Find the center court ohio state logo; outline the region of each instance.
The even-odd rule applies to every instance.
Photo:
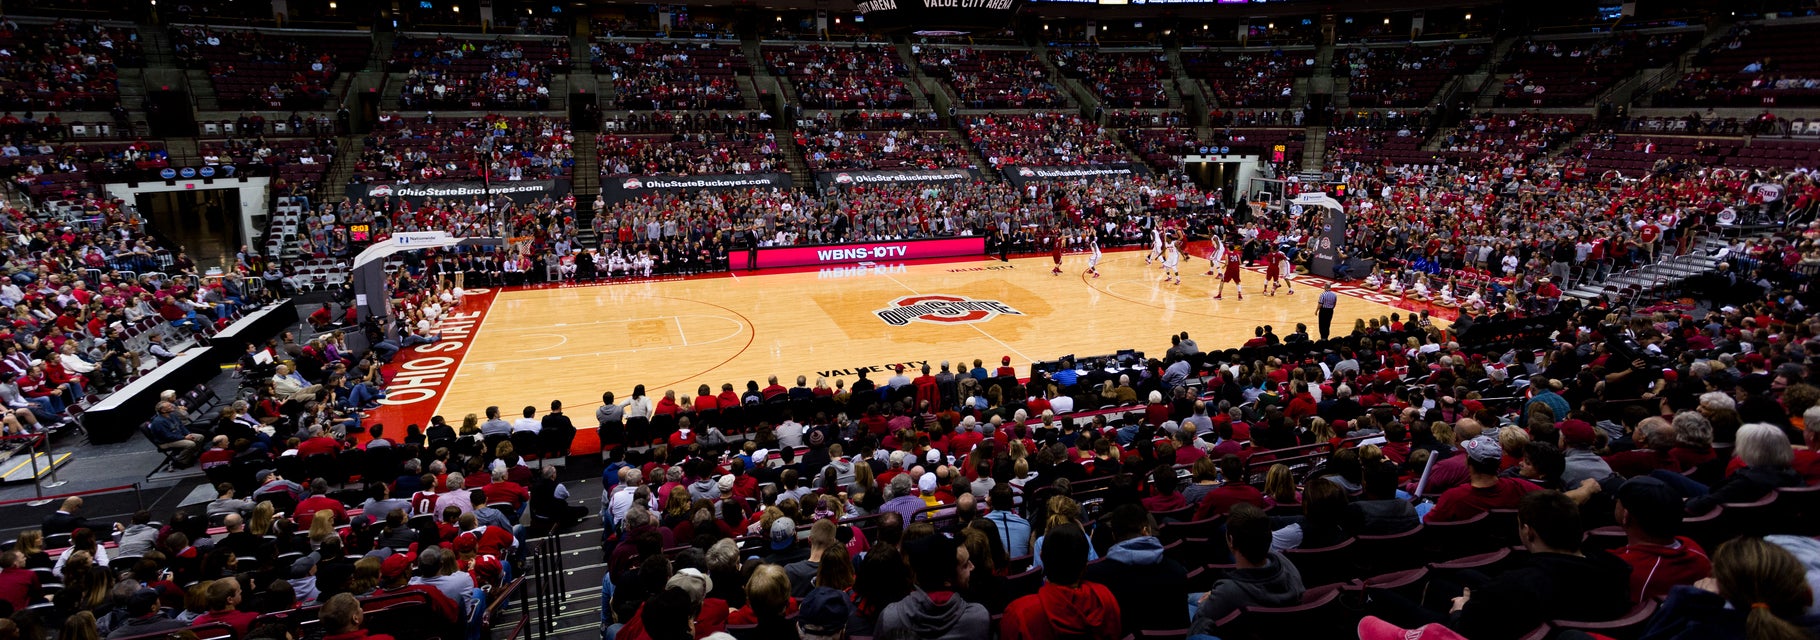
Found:
[[[875,311],[877,316],[891,326],[904,326],[914,322],[923,322],[941,325],[954,325],[984,322],[1002,314],[1019,315],[1023,313],[999,301],[973,299],[961,296],[941,294],[907,296],[896,299],[886,308]]]

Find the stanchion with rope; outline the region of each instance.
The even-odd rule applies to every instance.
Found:
[[[43,497],[43,489],[47,487],[54,488],[68,484],[58,479],[56,473],[57,466],[54,454],[50,452],[50,445],[48,437],[44,434],[34,434],[25,440],[27,449],[27,454],[31,467],[34,489],[38,499],[27,504],[31,506],[42,506],[52,501]],[[46,457],[50,466],[49,471],[51,482],[47,484],[41,481],[38,463],[38,456],[35,450],[35,444],[41,441],[46,449]]]

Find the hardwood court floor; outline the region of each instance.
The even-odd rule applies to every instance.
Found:
[[[1062,276],[1051,275],[1048,257],[825,269],[792,273],[502,291],[492,302],[435,412],[456,417],[498,404],[510,420],[524,404],[546,409],[551,399],[561,399],[579,426],[587,426],[604,390],[623,400],[637,383],[656,399],[672,388],[681,396],[693,396],[699,384],[732,383],[737,391],[774,373],[787,388],[797,375],[854,381],[858,369],[906,363],[985,360],[989,369],[1006,355],[1022,375],[1031,362],[1072,354],[1093,357],[1132,347],[1160,357],[1172,332],[1188,331],[1205,350],[1231,348],[1251,338],[1254,327],[1271,323],[1282,336],[1304,321],[1315,332],[1316,285],[1299,286],[1295,295],[1261,296],[1262,274],[1248,271],[1243,276],[1248,296],[1240,302],[1229,287],[1222,302],[1211,299],[1216,283],[1203,259],[1186,264],[1182,285],[1160,283],[1160,272],[1137,252],[1105,253],[1098,280],[1084,275],[1086,255],[1065,257]],[[1348,332],[1356,318],[1383,316],[1402,309],[1343,295],[1333,324],[1336,336]],[[904,319],[919,314],[985,318],[966,324]],[[896,304],[924,304],[907,313],[889,311]],[[892,374],[881,371],[869,374],[880,385]],[[956,300],[930,302],[929,295],[953,296]]]

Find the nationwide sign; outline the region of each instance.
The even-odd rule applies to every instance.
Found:
[[[1070,180],[1084,180],[1114,178],[1124,178],[1145,175],[1149,172],[1140,166],[1129,164],[1116,164],[1112,165],[1080,165],[1060,167],[1007,166],[1002,171],[1006,179],[1018,186],[1037,181]]]
[[[571,184],[566,180],[536,180],[538,181],[470,182],[456,182],[413,184],[372,183],[348,185],[346,189],[347,196],[352,199],[381,198],[402,198],[415,203],[437,199],[466,200],[504,196],[520,203],[536,202],[547,198],[558,199],[568,194]]]
[[[978,171],[973,169],[948,169],[860,170],[817,173],[816,180],[821,187],[848,187],[875,184],[897,184],[942,183],[974,180],[978,178]]]
[[[601,194],[609,202],[627,200],[653,193],[675,191],[755,189],[789,189],[792,185],[791,175],[783,173],[761,173],[755,174],[686,176],[626,176],[606,177],[601,180]]]

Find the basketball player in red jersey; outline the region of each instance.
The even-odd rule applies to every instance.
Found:
[[[1061,266],[1063,258],[1063,254],[1066,244],[1067,238],[1066,234],[1058,231],[1053,243],[1052,254],[1052,258],[1054,265],[1052,269],[1052,275],[1059,276],[1063,273]]]
[[[1274,296],[1278,288],[1287,284],[1286,270],[1292,268],[1286,255],[1278,248],[1274,248],[1263,258],[1266,262],[1266,281],[1270,288],[1269,295]],[[1289,285],[1288,295],[1293,295],[1293,286]]]
[[[1238,300],[1243,300],[1242,285],[1240,280],[1242,257],[1242,252],[1237,250],[1228,250],[1225,257],[1224,272],[1220,278],[1219,287],[1214,298],[1216,300],[1222,299],[1224,287],[1228,281],[1234,284]]]

